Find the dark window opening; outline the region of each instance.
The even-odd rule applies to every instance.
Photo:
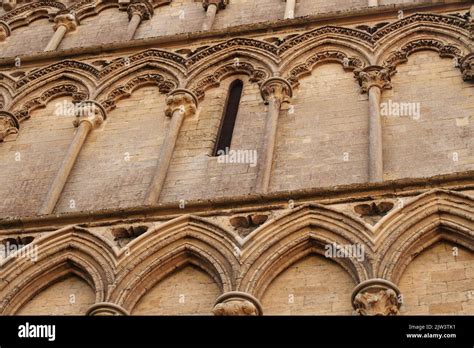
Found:
[[[230,85],[228,95],[220,128],[213,156],[217,156],[226,152],[226,149],[230,147],[235,124],[243,89],[243,82],[240,80],[236,80]]]

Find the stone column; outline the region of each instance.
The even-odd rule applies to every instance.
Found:
[[[11,30],[8,24],[9,23],[3,22],[5,21],[0,21],[0,42],[7,40],[5,39],[11,35]]]
[[[383,181],[383,146],[382,127],[380,111],[381,95],[382,90],[391,88],[390,78],[391,74],[388,68],[384,68],[379,66],[371,66],[356,72],[356,76],[359,81],[362,93],[368,93],[369,97],[369,171],[369,182],[379,182]]]
[[[45,51],[51,51],[56,49],[60,44],[66,33],[74,30],[77,28],[78,22],[76,16],[70,13],[63,13],[65,14],[60,14],[55,17],[55,22],[54,31],[55,31],[46,48],[45,47]]]
[[[285,10],[284,19],[291,19],[295,17],[296,1],[297,0],[286,0],[286,5]]]
[[[0,142],[7,140],[9,136],[13,136],[18,134],[19,130],[19,122],[16,117],[12,114],[6,111],[0,111]]]
[[[356,314],[363,316],[381,316],[398,315],[401,304],[400,300],[401,296],[400,291],[396,285],[384,279],[371,279],[358,284],[353,292],[351,301]]]
[[[147,204],[153,204],[157,203],[163,187],[174,150],[184,118],[192,116],[196,113],[198,104],[198,99],[191,91],[184,89],[176,89],[169,94],[166,100],[167,107],[164,114],[172,119],[164,141],[161,147],[158,162],[158,166],[147,192],[145,202]]]
[[[370,7],[374,7],[378,6],[378,0],[368,0],[368,6]]]
[[[51,214],[53,211],[57,203],[72,169],[82,148],[84,143],[91,131],[99,126],[106,118],[106,113],[103,107],[98,103],[94,101],[85,101],[78,107],[77,116],[73,126],[77,127],[77,130],[58,171],[51,185],[46,198],[40,210],[39,214]]]
[[[97,303],[93,305],[87,310],[86,315],[89,316],[127,316],[130,314],[125,309],[118,305],[113,303],[105,302],[100,302],[102,303]]]
[[[461,71],[463,75],[463,80],[466,81],[474,81],[474,53],[471,53],[462,59],[460,63]]]
[[[126,37],[127,40],[131,40],[134,36],[136,31],[142,20],[146,20],[151,18],[153,14],[153,6],[147,1],[135,1],[128,6],[127,11],[129,18],[129,24],[127,28]]]
[[[262,98],[268,106],[268,111],[264,133],[259,155],[256,188],[256,193],[267,193],[270,181],[274,150],[275,145],[279,114],[283,103],[289,103],[292,96],[292,88],[290,83],[284,79],[278,77],[274,77],[267,80],[262,84],[261,89]]]
[[[242,292],[229,292],[222,295],[216,300],[216,303],[213,309],[213,314],[216,316],[259,316],[263,315],[262,307],[260,303],[256,298],[249,294]]]
[[[16,6],[17,5],[17,1],[15,0],[2,0],[2,6],[5,11],[9,11],[13,10]]]
[[[209,30],[212,28],[215,18],[216,15],[219,9],[223,9],[227,6],[228,0],[203,0],[203,7],[205,8],[206,12],[206,16],[202,26],[202,30],[205,31]]]

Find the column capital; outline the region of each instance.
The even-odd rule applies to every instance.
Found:
[[[165,115],[171,118],[176,111],[181,111],[185,117],[192,116],[196,113],[198,104],[198,100],[195,94],[189,90],[185,89],[177,89],[168,94],[166,101],[167,106],[165,110]]]
[[[258,300],[253,296],[247,293],[234,291],[236,292],[231,292],[225,293],[218,298],[214,307],[213,312],[214,316],[259,316],[263,314],[262,306]]]
[[[261,88],[261,94],[265,104],[269,104],[270,99],[274,98],[281,103],[285,102],[289,103],[293,95],[293,89],[290,83],[285,79],[278,77],[271,77],[262,83]]]
[[[4,41],[8,37],[11,35],[11,31],[10,27],[7,22],[1,21],[0,22],[0,42]]]
[[[359,284],[353,291],[351,301],[356,314],[364,316],[381,316],[398,315],[401,304],[401,301],[399,301],[400,291],[397,286],[389,281],[382,279],[370,279]]]
[[[101,302],[93,305],[87,310],[86,315],[89,316],[128,316],[129,314],[127,310],[126,310],[122,307],[116,304],[108,302]]]
[[[218,10],[221,9],[225,9],[228,4],[229,1],[227,0],[203,0],[203,6],[206,12],[210,4],[211,5],[216,5]]]
[[[12,114],[6,111],[0,111],[0,142],[4,141],[8,136],[18,134],[19,128],[19,122],[17,118]]]
[[[76,104],[75,105],[76,118],[73,123],[76,128],[83,122],[88,122],[93,129],[99,126],[106,120],[107,116],[106,112],[103,106],[99,103],[95,101],[91,100],[85,100],[87,101],[82,101]]]
[[[361,88],[361,93],[366,93],[373,87],[377,87],[381,90],[388,89],[392,89],[391,81],[391,77],[395,70],[388,67],[376,66],[370,66],[360,70],[354,70],[355,77],[358,81]]]
[[[56,32],[59,26],[64,26],[68,32],[75,30],[77,28],[78,22],[76,15],[72,13],[66,12],[61,13],[61,11],[59,14],[55,16],[54,20],[55,24],[53,28]]]
[[[128,5],[127,10],[128,15],[130,20],[135,14],[140,16],[141,20],[147,20],[149,19],[153,16],[154,10],[153,6],[149,1],[145,0],[134,0]]]
[[[474,53],[470,53],[472,54],[469,54],[463,58],[462,59],[460,63],[461,73],[462,71],[464,81],[474,81]]]

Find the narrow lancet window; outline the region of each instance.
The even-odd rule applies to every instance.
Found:
[[[230,147],[235,124],[243,89],[243,82],[240,80],[236,80],[230,85],[227,99],[218,135],[214,152],[214,156],[218,156],[226,153]]]

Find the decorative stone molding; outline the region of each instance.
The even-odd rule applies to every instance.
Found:
[[[217,7],[217,9],[225,9],[229,2],[229,0],[203,0],[203,6],[206,12],[210,4],[211,5],[216,5]]]
[[[285,103],[289,103],[293,95],[293,89],[290,83],[286,80],[282,78],[278,77],[272,77],[263,82],[261,88],[261,95],[265,103],[265,104],[269,104],[271,99],[276,99],[280,104]]]
[[[7,37],[8,37],[11,35],[11,31],[10,27],[7,22],[1,21],[0,22],[0,42],[5,41]]]
[[[194,93],[188,90],[184,89],[176,89],[170,93],[166,99],[167,106],[165,110],[165,114],[167,117],[171,117],[178,111],[182,113],[184,117],[192,116],[196,113],[198,104],[198,100]]]
[[[107,302],[100,302],[102,303],[97,303],[93,305],[87,310],[86,315],[89,316],[129,316],[129,314],[127,310],[116,304]]]
[[[260,83],[268,78],[269,74],[267,71],[258,68],[247,62],[239,62],[239,64],[232,63],[222,66],[212,73],[201,78],[197,83],[193,85],[191,89],[198,99],[202,99],[204,97],[206,89],[213,87],[217,87],[220,85],[220,81],[226,77],[232,74],[236,74],[240,73],[245,74],[249,76],[249,82],[255,82]]]
[[[153,15],[154,11],[153,6],[149,1],[143,0],[135,0],[128,6],[127,11],[130,20],[132,19],[133,15],[137,15],[140,16],[141,20],[146,20],[150,19]]]
[[[373,87],[377,87],[381,90],[388,89],[392,89],[391,80],[391,75],[393,75],[393,70],[386,67],[376,66],[370,66],[360,70],[355,70],[355,77],[358,81],[361,88],[361,93],[367,93]]]
[[[364,316],[383,316],[398,315],[401,304],[400,297],[400,291],[396,285],[384,279],[370,279],[359,284],[354,290],[352,296],[352,304],[356,314]]]
[[[460,58],[462,55],[462,51],[458,47],[451,45],[447,45],[440,41],[435,39],[419,39],[410,42],[406,44],[400,49],[396,51],[391,53],[385,61],[384,66],[394,67],[400,64],[407,62],[409,55],[415,52],[426,49],[427,50],[434,50],[438,52],[441,58]]]
[[[263,313],[262,307],[260,303],[256,298],[251,295],[247,293],[241,292],[235,292],[223,293],[216,301],[216,303],[213,309],[213,314],[216,316],[261,316]]]
[[[64,26],[65,27],[67,32],[73,31],[77,28],[78,22],[77,18],[74,14],[70,13],[59,13],[54,19],[55,24],[53,28],[56,31],[60,26]]]
[[[364,68],[365,64],[361,59],[354,57],[348,57],[344,52],[338,51],[334,51],[330,50],[328,51],[320,52],[313,55],[309,58],[303,63],[296,65],[288,74],[288,81],[294,86],[298,85],[298,80],[303,76],[311,73],[312,69],[318,64],[325,62],[338,62],[342,64],[344,69],[351,70],[360,69],[360,70]]]
[[[8,136],[18,134],[19,130],[19,122],[17,118],[12,114],[6,111],[0,111],[0,142],[4,141]]]
[[[75,127],[79,127],[82,122],[87,122],[91,124],[92,129],[97,127],[103,123],[107,119],[107,114],[103,106],[99,103],[95,101],[91,100],[86,100],[76,104],[76,118],[73,123]]]
[[[474,53],[471,53],[462,59],[460,63],[460,67],[462,72],[464,81],[474,81]]]
[[[169,93],[177,87],[177,82],[167,79],[163,76],[159,74],[144,74],[135,77],[123,85],[118,86],[108,94],[106,99],[100,103],[102,104],[107,111],[114,109],[116,106],[117,101],[123,98],[131,96],[132,91],[139,86],[144,85],[154,85],[158,87],[160,93],[167,94]]]

